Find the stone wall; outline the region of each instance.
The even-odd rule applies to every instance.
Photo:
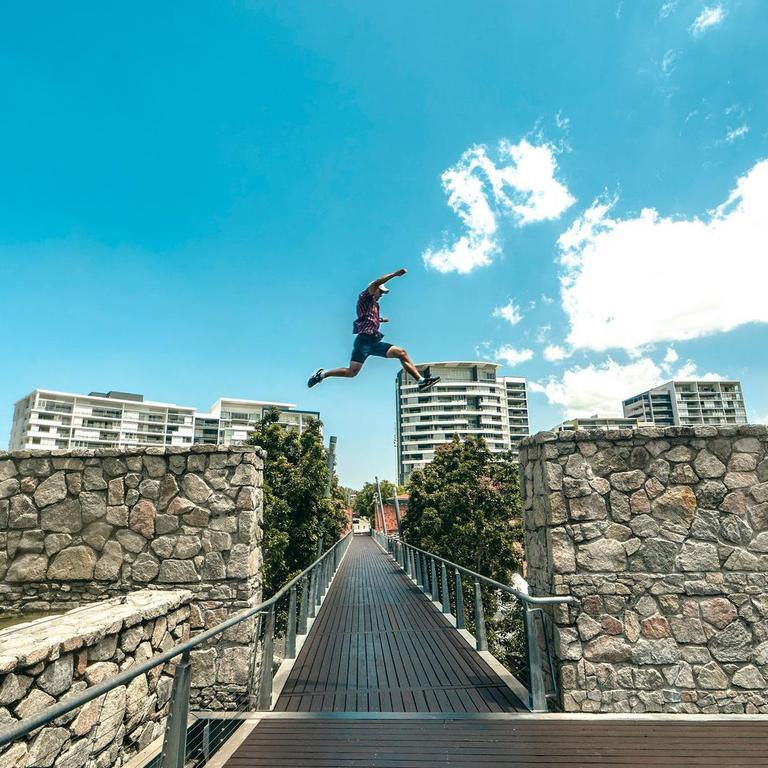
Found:
[[[523,442],[520,454],[528,578],[534,594],[574,595],[576,606],[553,610],[555,646],[563,707],[566,711],[613,712],[768,713],[768,442],[768,426],[655,428],[602,432],[541,433]]]
[[[115,598],[98,605],[75,609],[64,615],[15,626],[0,632],[0,729],[40,711],[157,654],[188,638],[191,592],[184,590],[142,590],[124,598]],[[91,759],[90,765],[120,766],[162,734],[173,681],[173,668],[161,666],[71,712],[20,741],[0,749],[0,766],[34,766],[62,768],[81,768]]]
[[[262,496],[261,491],[263,450],[252,447],[197,446],[188,448],[0,453],[0,613],[46,610],[61,610],[154,585],[166,588],[179,585],[193,592],[190,621],[193,631],[217,625],[231,613],[252,606],[262,598],[259,576]],[[243,694],[254,659],[250,655],[254,621],[229,630],[221,640],[195,652],[193,680],[197,705],[221,708]]]

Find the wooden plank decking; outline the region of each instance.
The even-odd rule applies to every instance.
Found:
[[[493,670],[475,653],[421,591],[411,583],[394,562],[368,537],[357,537],[353,541],[275,707],[279,711],[504,712],[525,710],[524,706]]]
[[[230,759],[226,768],[305,768],[344,768],[361,765],[371,768],[413,768],[494,766],[498,768],[585,766],[628,768],[651,766],[670,768],[702,768],[708,766],[739,768],[768,766],[768,723],[752,721],[611,720],[543,719],[468,720],[384,720],[304,719],[262,720]]]

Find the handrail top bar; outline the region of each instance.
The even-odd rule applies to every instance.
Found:
[[[516,597],[524,602],[540,605],[545,604],[568,604],[576,602],[574,596],[557,596],[537,597],[526,594],[509,586],[471,570],[416,546],[395,537],[389,535],[389,539],[398,541],[403,545],[439,561],[461,572],[466,575],[484,582],[492,586]]]
[[[178,656],[189,651],[211,638],[249,618],[264,614],[289,590],[350,536],[354,534],[350,531],[325,552],[266,601],[233,616],[216,626],[199,634],[140,664],[131,667],[113,677],[86,689],[81,693],[51,706],[5,729],[0,729],[0,748],[30,732],[95,699],[113,689]]]

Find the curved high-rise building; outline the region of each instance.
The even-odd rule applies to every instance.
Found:
[[[499,452],[516,449],[517,443],[529,433],[527,401],[525,379],[498,376],[499,364],[488,362],[434,362],[416,365],[425,376],[440,376],[440,384],[423,393],[418,392],[415,380],[403,371],[398,372],[396,385],[398,477],[402,484],[414,469],[422,467],[431,461],[438,446],[450,441],[455,434],[463,438],[470,436],[483,437],[491,451]]]

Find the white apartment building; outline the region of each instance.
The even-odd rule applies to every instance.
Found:
[[[639,426],[647,426],[651,424],[645,422],[641,422],[636,418],[628,417],[628,418],[594,415],[590,417],[580,417],[567,420],[553,427],[551,431],[558,432],[584,430],[606,430],[629,429],[635,428]]]
[[[508,418],[510,437],[510,449],[517,455],[519,451],[518,447],[521,440],[530,434],[530,430],[528,410],[526,379],[518,377],[499,377],[498,381],[503,382],[506,387]]]
[[[625,416],[660,425],[685,426],[747,424],[747,417],[741,383],[735,380],[727,381],[671,381],[629,398],[623,401],[623,411]]]
[[[529,433],[525,379],[497,377],[499,364],[487,362],[433,362],[416,366],[426,376],[440,376],[440,383],[423,393],[418,392],[415,380],[403,371],[399,371],[396,382],[397,450],[399,482],[403,483],[415,469],[423,467],[433,459],[437,447],[452,440],[453,435],[483,437],[492,452],[508,451]],[[511,432],[510,419],[514,421]]]
[[[219,399],[208,413],[199,413],[194,407],[145,400],[143,395],[112,391],[104,393],[92,392],[87,395],[37,389],[16,403],[10,441],[10,450],[40,450],[88,448],[189,446],[193,443],[226,444],[244,442],[266,408],[277,407],[281,412],[280,424],[303,430],[308,418],[319,418],[319,413],[297,410],[293,404],[249,400]]]

